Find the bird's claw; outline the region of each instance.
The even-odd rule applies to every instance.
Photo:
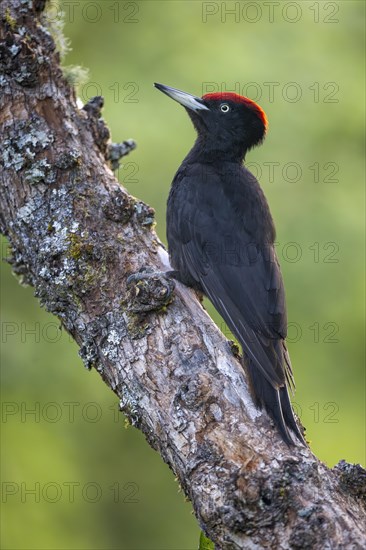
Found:
[[[169,276],[169,272],[156,271],[151,268],[143,268],[138,272],[130,275],[127,280],[128,309],[134,313],[142,313],[156,310],[160,310],[167,306],[173,299],[173,292],[175,287],[175,283]]]

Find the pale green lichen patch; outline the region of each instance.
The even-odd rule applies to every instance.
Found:
[[[146,322],[146,319],[142,319],[141,316],[129,312],[126,316],[128,320],[127,324],[127,328],[128,332],[130,338],[138,340],[144,337],[147,333],[150,327],[148,322]]]
[[[80,167],[82,164],[82,155],[80,151],[76,149],[70,150],[63,153],[56,159],[55,164],[58,168],[65,170],[71,169],[76,167]]]
[[[20,0],[21,3],[23,7],[19,10],[23,13],[27,13],[28,11],[33,9],[33,0]]]
[[[1,159],[6,169],[13,169],[17,172],[24,168],[33,169],[36,155],[48,148],[54,142],[54,137],[50,130],[44,127],[44,121],[34,114],[27,120],[15,121],[12,126],[7,128],[7,137],[3,140],[2,147]],[[37,167],[39,171],[45,172],[47,163]],[[27,175],[32,178],[31,172]],[[48,176],[50,173],[50,169],[48,169]]]
[[[85,241],[85,235],[83,237],[75,232],[70,232],[67,237],[67,238],[70,243],[67,253],[69,257],[75,260],[79,260],[82,256],[85,258],[92,255],[93,249],[93,245],[90,243]]]
[[[238,345],[235,341],[231,340],[228,341],[232,353],[236,358],[240,358],[240,349]]]
[[[63,75],[69,85],[76,88],[83,85],[87,83],[89,79],[89,70],[81,66],[75,65],[70,65],[62,67]]]
[[[135,214],[138,221],[141,225],[150,227],[154,225],[155,221],[155,212],[153,208],[148,206],[141,201],[136,201],[135,206]]]
[[[120,392],[121,396],[119,406],[121,412],[123,412],[126,416],[131,425],[135,427],[138,427],[140,423],[140,418],[141,416],[139,402],[135,399],[133,395],[125,385]]]
[[[71,50],[70,39],[64,35],[65,17],[65,13],[62,9],[62,5],[58,2],[50,2],[46,4],[46,9],[42,19],[45,31],[49,33],[53,39],[58,53],[59,53],[61,62],[63,63],[66,56]],[[70,86],[77,87],[86,83],[89,79],[89,70],[81,66],[77,66],[71,65],[67,66],[63,65],[61,69],[64,77]]]
[[[125,320],[122,311],[117,308],[102,315],[98,316],[92,321],[86,324],[79,318],[76,322],[76,328],[84,334],[83,344],[79,352],[79,354],[83,361],[86,368],[96,368],[99,372],[103,372],[103,367],[100,359],[100,355],[111,360],[117,360],[119,356],[121,340],[127,335],[127,329]],[[113,380],[109,380],[111,387],[115,390],[117,386],[117,381]]]
[[[6,23],[13,31],[15,30],[17,25],[16,21],[11,15],[11,13],[9,7],[7,7],[5,11],[4,18],[4,19]]]
[[[32,164],[32,166],[27,170],[25,170],[24,175],[25,181],[33,185],[42,182],[48,184],[54,183],[56,180],[56,175],[50,164],[44,159],[42,159]]]
[[[340,460],[334,469],[339,475],[339,481],[341,486],[346,492],[351,494],[362,501],[365,506],[366,503],[366,472],[363,467],[359,464],[354,464],[348,463],[344,460]]]
[[[52,2],[47,2],[45,11],[42,17],[42,21],[44,26],[52,37],[55,43],[56,49],[58,52],[62,61],[71,50],[70,39],[64,36],[65,16],[65,12],[62,11],[60,3],[57,0]]]
[[[38,191],[38,185],[33,195],[19,211],[11,227],[11,233],[20,235],[27,234],[27,246],[22,249],[22,253],[16,254],[17,273],[22,272],[22,265],[28,266],[28,271],[32,273],[32,284],[38,279],[36,294],[44,306],[62,319],[66,318],[64,302],[75,304],[72,288],[73,284],[73,278],[76,274],[76,265],[74,260],[70,259],[67,255],[70,244],[68,233],[78,230],[78,223],[72,220],[72,199],[64,188],[49,190],[46,202],[44,198],[44,189]],[[77,308],[74,312],[71,306],[69,318],[77,315]],[[34,254],[33,243],[37,241],[37,255]]]
[[[1,23],[6,32],[6,40],[2,40],[2,46],[0,60],[0,72],[5,77],[9,77],[10,82],[15,82],[22,86],[27,88],[36,86],[39,81],[40,71],[49,60],[33,42],[25,27],[17,28],[17,20],[13,17],[14,13],[8,11],[1,17]],[[17,19],[20,20],[19,15],[21,9],[16,12]],[[2,78],[2,85],[6,84]]]

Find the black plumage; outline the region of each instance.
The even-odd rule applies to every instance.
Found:
[[[264,113],[254,102],[235,94],[209,94],[200,98],[160,85],[155,85],[162,91],[186,107],[198,134],[197,140],[175,175],[168,200],[167,217],[167,235],[170,259],[176,278],[204,293],[211,301],[241,345],[255,405],[265,408],[274,421],[287,444],[293,444],[292,431],[300,441],[304,441],[293,414],[288,393],[288,386],[295,386],[289,357],[285,344],[287,328],[286,304],[282,276],[274,247],[275,229],[265,196],[257,180],[243,165],[246,152],[264,139],[267,123]]]

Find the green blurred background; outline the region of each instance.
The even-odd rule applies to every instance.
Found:
[[[90,70],[90,80],[78,90],[84,101],[96,94],[105,96],[104,116],[111,129],[114,142],[133,137],[139,145],[118,172],[128,191],[156,208],[157,232],[164,241],[166,200],[173,175],[194,140],[194,132],[184,110],[152,87],[154,80],[200,95],[207,91],[238,91],[259,102],[269,117],[270,129],[264,145],[248,155],[247,161],[260,178],[277,225],[278,251],[286,286],[289,315],[289,346],[298,386],[294,404],[306,428],[314,452],[331,467],[340,459],[365,464],[364,305],[364,168],[363,160],[364,82],[363,48],[364,2],[227,2],[171,1],[119,2],[106,0],[67,2],[65,32],[73,47],[64,64],[82,65]],[[197,548],[199,528],[171,472],[135,428],[126,428],[115,397],[94,372],[86,372],[69,337],[58,329],[58,320],[41,310],[31,288],[21,288],[4,261],[1,266],[2,339],[1,372],[2,410],[1,447],[2,510],[1,547],[5,549],[95,549],[172,550]],[[54,1],[50,18],[57,19],[59,14]],[[215,321],[221,323],[211,306],[207,306]],[[4,240],[1,255],[7,256]]]

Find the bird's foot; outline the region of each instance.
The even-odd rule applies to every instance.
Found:
[[[155,271],[151,268],[142,268],[140,271],[131,275],[127,279],[127,299],[129,312],[138,313],[142,313],[164,309],[173,299],[173,293],[175,286],[174,280],[170,277],[170,272]]]

